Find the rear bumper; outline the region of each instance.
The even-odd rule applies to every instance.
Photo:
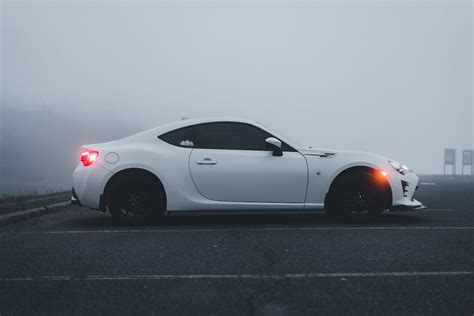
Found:
[[[80,205],[94,209],[100,209],[101,205],[101,194],[103,193],[106,181],[109,177],[110,171],[102,166],[98,163],[85,167],[80,163],[73,173],[73,194],[71,200],[72,204]]]
[[[72,190],[72,194],[70,202],[71,202],[71,206],[72,205],[82,206],[82,205],[79,200],[75,192],[74,187]]]

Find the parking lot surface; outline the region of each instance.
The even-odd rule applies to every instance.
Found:
[[[286,314],[474,314],[474,182],[434,178],[423,181],[415,197],[427,205],[426,211],[384,214],[377,222],[366,224],[350,224],[334,221],[323,213],[305,214],[213,215],[170,216],[155,224],[143,227],[119,226],[111,220],[110,215],[78,207],[65,207],[51,214],[0,227],[0,315],[41,313],[48,314],[241,314],[273,315]]]

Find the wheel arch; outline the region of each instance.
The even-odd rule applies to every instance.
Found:
[[[150,171],[143,168],[135,167],[129,167],[121,170],[113,174],[107,181],[104,187],[103,193],[101,194],[100,201],[100,209],[105,212],[107,208],[109,201],[111,190],[113,187],[122,177],[132,175],[140,176],[144,177],[148,177],[155,182],[162,192],[164,200],[164,206],[166,211],[167,203],[167,197],[165,188],[160,178],[154,173]]]
[[[352,166],[342,170],[334,177],[325,196],[324,202],[325,206],[327,205],[330,197],[331,192],[337,184],[337,182],[345,176],[351,173],[356,172],[366,172],[375,174],[377,171],[377,169],[373,167],[361,165],[355,165],[357,166]],[[386,207],[387,209],[391,207],[393,198],[391,186],[389,181],[386,178],[382,183],[388,198]]]

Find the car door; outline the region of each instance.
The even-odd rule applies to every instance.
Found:
[[[189,162],[192,179],[197,189],[205,198],[216,201],[237,202],[280,203],[304,203],[307,185],[307,164],[304,156],[286,144],[282,142],[283,156],[273,156],[272,151],[266,147],[265,139],[273,136],[257,127],[249,124],[232,122],[202,123],[194,127],[196,143],[191,153]]]

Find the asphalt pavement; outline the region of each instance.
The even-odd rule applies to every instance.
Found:
[[[313,214],[203,215],[171,216],[158,223],[143,227],[130,227],[114,224],[109,215],[79,207],[67,206],[53,213],[0,227],[0,315],[21,314],[174,314],[248,314],[252,315],[335,314],[445,314],[474,315],[474,182],[442,178],[424,178],[415,197],[427,205],[427,211],[386,213],[376,222],[362,225],[339,223],[318,212]]]

